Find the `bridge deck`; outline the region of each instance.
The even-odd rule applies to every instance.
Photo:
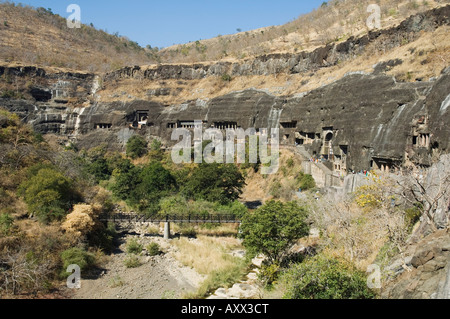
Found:
[[[127,222],[134,223],[145,222],[158,223],[162,222],[185,223],[229,223],[236,224],[241,222],[236,216],[232,215],[225,215],[221,214],[213,215],[175,215],[157,216],[159,215],[152,216],[148,216],[136,214],[122,213],[112,214],[101,216],[100,220],[108,222]]]

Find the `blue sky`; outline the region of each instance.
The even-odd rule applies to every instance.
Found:
[[[238,28],[244,31],[275,25],[279,25],[289,22],[302,14],[307,13],[320,6],[324,0],[231,0],[224,1],[214,0],[147,0],[110,1],[100,0],[22,0],[15,1],[35,7],[51,8],[53,12],[65,17],[70,15],[66,10],[69,4],[78,4],[81,9],[81,21],[85,24],[93,23],[96,28],[106,30],[110,33],[118,32],[143,46],[149,44],[154,47],[166,47],[171,45],[215,37],[220,34],[224,35],[235,33]]]

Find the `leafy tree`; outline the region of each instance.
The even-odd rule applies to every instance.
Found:
[[[114,196],[122,200],[128,200],[131,194],[139,184],[141,181],[140,176],[141,172],[140,168],[135,166],[127,159],[123,159],[115,163],[115,167],[113,171],[114,182],[111,187],[111,192],[112,190]]]
[[[249,212],[243,216],[240,231],[240,236],[243,240],[243,244],[251,254],[264,254],[268,259],[270,263],[278,263],[285,257],[289,249],[295,244],[297,240],[309,234],[309,227],[306,222],[307,212],[304,208],[299,206],[294,202],[284,203],[272,200],[253,212]]]
[[[94,176],[97,182],[104,180],[108,180],[112,174],[112,170],[109,166],[106,157],[106,147],[102,145],[103,146],[96,147],[89,150],[86,155],[85,160],[87,161],[86,165],[86,169],[88,173]]]
[[[174,195],[176,196],[172,196],[166,197],[160,200],[160,214],[165,215],[173,215],[180,214],[184,213],[188,206],[188,203],[185,198],[179,195]]]
[[[169,196],[176,188],[176,182],[170,171],[164,168],[160,162],[153,162],[142,169],[142,171],[139,176],[140,182],[131,193],[129,198],[131,205],[142,211],[146,211],[151,214],[157,213],[159,210],[159,200],[164,197]]]
[[[189,198],[197,200],[201,199],[213,202],[218,202],[222,204],[228,204],[238,199],[242,193],[242,189],[245,184],[245,180],[242,174],[236,166],[232,164],[217,164],[219,163],[207,164],[202,163],[198,166],[187,181],[184,188],[184,192],[187,196]]]
[[[111,171],[109,169],[106,159],[102,157],[101,157],[97,159],[96,159],[89,164],[91,165],[88,165],[87,171],[94,176],[97,182],[99,182],[103,180],[107,180],[109,179],[111,175]]]
[[[151,142],[150,146],[150,150],[149,154],[151,159],[153,160],[160,161],[163,159],[163,152],[161,148],[162,144],[161,142],[155,139]]]
[[[126,154],[133,159],[139,158],[147,154],[148,152],[147,148],[148,144],[146,140],[140,136],[136,135],[135,135],[129,139],[126,145]]]
[[[354,266],[345,261],[343,261],[321,255],[306,259],[303,263],[292,265],[288,271],[283,275],[281,280],[287,288],[284,298],[289,299],[372,299],[376,296],[374,292],[368,288],[365,273],[356,269]]]
[[[80,199],[79,195],[76,191],[71,180],[55,169],[49,168],[42,168],[33,176],[28,180],[24,181],[19,188],[19,194],[23,196],[30,213],[35,213],[42,222],[47,223],[56,219],[60,219],[68,213],[74,203]]]

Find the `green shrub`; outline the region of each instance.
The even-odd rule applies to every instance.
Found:
[[[126,145],[126,154],[133,159],[135,159],[143,156],[147,154],[148,153],[147,146],[148,146],[147,141],[143,138],[137,135],[133,135],[128,141]]]
[[[102,249],[106,253],[111,253],[114,248],[114,241],[117,236],[117,233],[114,222],[108,222],[107,226],[102,226],[94,230],[87,235],[88,241],[90,246],[95,247]]]
[[[223,74],[221,77],[222,81],[227,82],[231,82],[232,80],[232,79],[231,75],[227,74]]]
[[[95,257],[93,254],[86,251],[80,248],[74,247],[76,248],[71,248],[66,250],[61,253],[61,259],[63,263],[63,268],[61,273],[61,277],[66,278],[71,274],[66,271],[69,265],[75,264],[79,266],[81,271],[85,271],[88,270],[95,265],[96,261]]]
[[[297,177],[298,187],[303,191],[312,189],[316,187],[316,183],[314,179],[311,175],[300,172],[298,176]]]
[[[159,245],[157,243],[153,242],[148,245],[147,245],[146,249],[149,255],[151,256],[155,256],[161,254],[161,250]]]
[[[125,260],[124,261],[124,265],[128,268],[137,268],[141,266],[142,264],[138,256],[137,256],[133,254],[128,256],[127,256]]]
[[[405,217],[406,223],[408,226],[408,230],[411,231],[414,226],[420,219],[422,215],[422,211],[420,205],[418,204],[411,208],[406,209],[405,212]]]
[[[292,168],[294,166],[294,162],[293,158],[289,158],[286,163],[286,165],[288,168]]]
[[[143,249],[143,245],[140,244],[137,240],[133,238],[134,239],[130,239],[127,243],[126,249],[128,254],[139,254],[141,253]]]
[[[159,210],[160,215],[164,216],[169,215],[174,215],[183,213],[186,209],[188,205],[188,203],[184,197],[179,195],[175,195],[175,196],[166,197],[161,199],[160,202],[159,207],[160,205],[160,212]]]
[[[367,287],[367,278],[364,273],[358,270],[352,265],[346,262],[320,255],[317,256],[310,258],[299,264],[295,264],[282,275],[281,281],[286,288],[286,293],[284,298],[289,299],[373,299],[377,295]]]
[[[280,182],[279,181],[275,181],[270,187],[269,191],[270,195],[277,199],[281,198],[283,188]]]
[[[11,230],[14,223],[14,219],[10,214],[6,213],[2,213],[1,215],[0,213],[0,233],[4,235],[4,236],[8,236],[9,235]]]
[[[275,262],[275,263],[268,264],[264,263],[261,267],[259,274],[258,272],[258,277],[259,279],[267,284],[272,284],[277,281],[281,268],[279,264]]]

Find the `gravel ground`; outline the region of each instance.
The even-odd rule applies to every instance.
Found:
[[[81,289],[74,290],[72,298],[77,299],[178,299],[188,292],[194,292],[205,278],[197,273],[194,269],[182,266],[173,256],[174,247],[160,237],[152,236],[143,236],[136,233],[131,233],[123,232],[120,240],[122,243],[114,254],[109,257],[109,261],[104,266],[104,270],[98,275],[91,279],[81,279]],[[151,257],[146,255],[146,250],[139,256],[142,265],[137,268],[128,268],[124,265],[124,261],[128,254],[126,252],[126,241],[132,238],[136,238],[145,247],[152,242],[157,242],[165,253]]]

